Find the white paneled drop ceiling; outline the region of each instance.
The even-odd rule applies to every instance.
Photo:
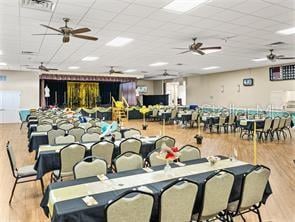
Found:
[[[21,0],[0,0],[0,63],[7,63],[1,69],[25,69],[25,65],[37,67],[42,60],[46,66],[68,71],[70,66],[78,66],[81,72],[103,73],[109,70],[109,66],[118,66],[114,69],[135,71],[135,74],[144,71],[148,72],[144,76],[151,76],[163,72],[163,68],[173,73],[190,74],[202,74],[268,65],[273,63],[269,61],[253,62],[252,59],[265,57],[269,48],[274,48],[277,55],[295,56],[295,35],[281,35],[276,33],[277,31],[295,26],[295,0],[210,0],[185,13],[177,13],[162,9],[173,0],[53,0],[55,3],[54,12],[49,12],[21,7]],[[71,19],[69,26],[73,28],[84,27],[89,27],[92,31],[86,34],[99,37],[99,41],[88,41],[72,37],[68,44],[63,44],[60,36],[33,36],[32,33],[54,33],[39,25],[43,24],[58,28],[65,25],[61,18],[67,17]],[[177,47],[187,47],[195,35],[206,46],[222,46],[222,51],[201,56],[190,53],[178,55],[180,51],[172,48]],[[130,43],[122,47],[110,47],[105,44],[117,37],[124,37],[134,39]],[[286,43],[276,47],[265,46],[268,44],[279,41]],[[93,61],[81,61],[88,56],[100,58]],[[160,62],[169,63],[163,66],[148,66],[150,64]],[[31,55],[22,55],[22,51],[35,52]],[[220,67],[214,70],[202,69],[212,66]]]

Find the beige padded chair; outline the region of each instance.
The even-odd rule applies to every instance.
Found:
[[[73,127],[75,126],[71,123],[64,123],[60,125],[59,124],[58,128],[61,129],[65,130],[67,132],[71,129],[75,128]]]
[[[126,131],[122,134],[124,134],[124,138],[130,138],[136,136],[141,135],[141,132],[139,130],[135,129],[130,129]]]
[[[148,154],[146,159],[147,165],[152,167],[157,166],[164,165],[166,164],[166,160],[164,160],[160,158],[158,158],[159,153],[160,149],[156,149],[152,151]]]
[[[110,169],[112,162],[112,157],[115,146],[113,143],[106,141],[101,141],[96,143],[91,146],[91,154],[92,156],[96,156],[105,160],[106,160],[108,166]]]
[[[198,191],[198,184],[191,181],[184,179],[174,181],[167,186],[161,191],[160,198],[160,211],[159,215],[160,219],[158,220],[161,222],[187,222],[191,221],[192,215],[193,210]]]
[[[82,160],[83,160],[84,156],[85,156],[86,148],[85,146],[81,144],[74,143],[68,145],[61,149],[59,154],[61,167],[60,170],[56,170],[52,172],[51,178],[51,182],[53,181],[62,180],[65,178],[71,178],[73,175],[73,168],[75,164]]]
[[[122,135],[121,132],[117,131],[111,133],[115,138],[115,140],[119,140],[122,139]]]
[[[271,129],[272,119],[270,118],[266,118],[264,122],[264,125],[263,129],[256,129],[257,134],[258,132],[259,138],[260,139],[264,140],[265,139],[266,141]],[[264,135],[264,139],[263,137]]]
[[[219,116],[219,122],[216,124],[211,125],[214,127],[216,127],[217,131],[217,133],[220,133],[221,132],[221,128],[224,127],[224,132],[226,129],[225,123],[226,117],[224,116]]]
[[[100,141],[100,135],[97,133],[86,133],[82,135],[81,141],[84,143],[92,142],[96,142]]]
[[[65,131],[61,129],[55,129],[57,130],[51,129],[53,130],[48,131],[47,136],[48,134],[48,139],[49,145],[55,145],[55,138],[59,136],[63,136],[65,135]]]
[[[228,172],[222,170],[212,174],[206,178],[203,192],[202,205],[200,213],[193,215],[193,219],[199,222],[205,220],[213,219],[217,217],[219,213],[225,211],[227,208],[228,203],[234,180],[234,175]]]
[[[55,139],[55,144],[59,145],[60,144],[67,144],[74,143],[75,141],[75,137],[72,135],[67,135],[65,136],[57,136]]]
[[[291,127],[292,118],[289,116],[286,120],[286,121],[285,125],[284,130],[288,131],[289,133],[290,138],[292,138],[291,129],[290,131]]]
[[[37,173],[35,169],[34,171],[34,165],[31,165],[23,166],[19,168],[17,168],[16,163],[15,156],[11,145],[9,141],[8,141],[6,146],[7,150],[7,152],[11,168],[13,176],[15,179],[14,185],[12,189],[9,201],[9,203],[10,205],[14,194],[15,189],[17,184],[22,183],[30,182],[33,181],[37,181]],[[44,194],[44,184],[42,178],[42,176],[40,180],[43,194]]]
[[[167,136],[164,136],[155,141],[155,149],[158,149],[162,147],[162,144],[166,144],[169,147],[174,147],[175,145],[175,139],[171,137]]]
[[[150,222],[151,215],[154,201],[154,198],[152,194],[146,192],[140,191],[131,190],[124,193],[114,200],[109,202],[105,209],[105,213],[106,221],[109,222]]]
[[[228,212],[231,217],[240,216],[244,219],[242,215],[249,212],[253,212],[257,214],[260,222],[262,221],[259,209],[262,201],[264,192],[270,175],[270,169],[264,166],[258,165],[253,168],[252,170],[245,174],[243,180],[240,200],[235,201],[228,204]]]
[[[101,134],[101,128],[97,126],[93,126],[87,129],[87,133],[96,133]]]
[[[279,135],[280,134],[282,134],[284,139],[285,140],[287,136],[287,135],[284,130],[287,118],[283,117],[281,117],[280,122],[278,128]]]
[[[83,128],[77,127],[78,128],[73,128],[68,131],[69,136],[70,135],[73,135],[75,137],[75,141],[81,142],[82,135],[86,132],[85,131]]]
[[[180,162],[186,161],[198,159],[202,158],[201,157],[201,153],[198,147],[197,147],[190,145],[186,145],[182,147],[179,152],[180,152],[179,160],[182,161]]]
[[[115,170],[116,172],[120,172],[125,171],[139,169],[143,167],[143,160],[142,156],[136,153],[132,152],[127,152],[120,155],[114,160],[114,164]]]
[[[39,124],[41,125],[37,125],[36,130],[38,132],[47,132],[52,129],[52,125],[50,124]]]
[[[120,143],[119,149],[121,154],[129,151],[137,153],[140,153],[141,145],[142,147],[142,142],[140,140],[133,138],[128,138],[124,140]]]
[[[77,179],[95,176],[103,174],[105,175],[107,172],[107,163],[105,160],[92,156],[90,156],[85,158],[76,164],[74,166],[73,170],[74,174],[74,178]],[[91,162],[90,162],[86,160],[91,160]]]
[[[92,127],[92,124],[88,122],[84,122],[86,123],[80,123],[78,126],[84,129],[85,129],[86,132],[88,128]]]
[[[49,123],[53,124],[53,119],[49,118],[45,118],[47,117],[43,118],[40,118],[38,121],[39,124],[45,123]]]
[[[278,131],[279,129],[280,117],[275,117],[273,121],[273,122],[270,133],[271,134],[271,138],[273,141],[274,137],[275,132],[277,136],[277,139],[279,139],[279,135]]]

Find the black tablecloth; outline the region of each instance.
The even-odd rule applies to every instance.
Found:
[[[93,114],[88,113],[82,109],[81,112],[82,115],[86,117],[97,118],[107,120],[112,120],[112,111],[102,112],[96,111],[98,112],[92,113]]]
[[[60,169],[60,164],[59,153],[54,150],[50,150],[52,151],[45,151],[39,152],[39,154],[35,163],[34,169],[37,171],[37,178],[41,178],[47,173],[56,170]],[[143,143],[140,152],[143,158],[146,158],[149,152],[151,152],[155,147],[155,143]],[[119,147],[115,145],[115,147],[112,158],[116,158],[120,153]],[[90,156],[91,155],[90,150],[86,150],[86,156]]]
[[[237,121],[237,124],[239,127],[249,131],[253,131],[254,129],[254,121],[247,121],[246,119],[247,123],[246,125],[240,125],[240,121],[241,120]],[[265,121],[263,120],[257,120],[255,121],[256,123],[256,129],[263,129],[264,127]]]
[[[92,195],[97,201],[99,205],[89,207],[79,198],[58,202],[54,204],[54,211],[51,220],[53,222],[60,222],[69,221],[73,222],[78,221],[85,221],[89,222],[106,221],[104,214],[104,210],[106,205],[109,201],[114,199],[119,195],[128,190],[133,189],[131,188],[113,191]],[[87,178],[50,184],[47,188],[40,205],[43,209],[46,215],[48,215],[48,206],[49,194],[51,190],[73,185],[74,185],[98,181],[98,177],[91,177]],[[229,201],[231,202],[239,199],[241,189],[243,174],[252,168],[253,165],[248,164],[236,167],[228,168],[226,169],[236,175]],[[146,187],[152,190],[155,198],[155,202],[153,208],[151,221],[154,222],[159,221],[159,196],[161,189],[175,179],[171,180],[168,180],[146,185]],[[198,192],[194,208],[193,213],[197,213],[200,211],[201,203],[201,198],[203,191],[205,179],[214,171],[202,173],[185,177],[196,182],[199,184]],[[142,173],[146,173],[143,169],[128,171],[115,174],[109,174],[108,178],[115,178]],[[268,183],[263,196],[263,202],[265,203],[268,197],[272,192],[269,182]],[[186,164],[195,164],[207,162],[205,158],[197,160],[187,161]],[[164,166],[159,166],[157,167],[153,167],[154,170],[162,170]],[[178,167],[174,164],[171,164],[172,167]]]
[[[29,152],[33,152],[34,150],[38,151],[40,145],[45,145],[49,143],[48,140],[48,136],[46,135],[32,135],[29,140],[28,149],[29,147]]]

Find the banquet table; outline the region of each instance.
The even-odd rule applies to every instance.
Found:
[[[211,133],[212,131],[212,126],[215,124],[219,123],[219,116],[204,116],[202,117],[202,121],[204,124],[204,129],[205,131],[208,127]]]
[[[264,127],[265,119],[242,119],[238,121],[237,120],[237,124],[242,130],[240,136],[242,139],[246,134],[248,139],[253,135],[254,127],[254,121],[256,124],[256,129],[263,129]],[[244,130],[244,134],[243,132]]]
[[[205,179],[210,175],[220,169],[225,169],[234,174],[235,178],[232,191],[230,195],[230,202],[238,200],[240,198],[243,174],[252,168],[253,165],[237,160],[231,161],[227,158],[221,156],[221,160],[211,167],[206,158],[184,162],[184,166],[175,163],[171,164],[171,169],[168,173],[163,170],[163,166],[152,167],[152,172],[142,169],[122,172],[115,174],[107,174],[108,180],[100,180],[98,176],[68,181],[54,183],[49,185],[46,190],[40,205],[43,209],[46,215],[51,215],[51,222],[76,221],[85,221],[89,222],[100,221],[106,221],[104,211],[106,206],[110,200],[114,200],[117,196],[128,190],[135,189],[141,190],[152,193],[155,198],[155,201],[152,212],[151,221],[154,222],[159,221],[159,196],[162,188],[178,178],[186,178],[199,184],[198,194],[197,194],[193,213],[199,213],[201,205],[201,199],[204,187]],[[86,196],[92,196],[98,203],[93,206],[87,206],[82,198]],[[272,192],[269,182],[264,192],[263,199],[264,204]]]
[[[67,145],[41,145],[39,148],[39,153],[38,151],[37,159],[35,163],[34,168],[37,172],[37,177],[38,179],[43,177],[46,173],[56,170],[60,169],[60,165],[59,152],[62,148],[66,146]],[[149,152],[151,152],[155,147],[155,141],[160,137],[145,137],[147,138],[143,138],[139,139],[142,141],[142,146],[140,150],[140,154],[141,154],[143,158],[146,158]],[[113,154],[113,159],[119,155],[120,153],[119,146],[120,144],[124,139],[120,140],[114,141],[115,147]],[[91,155],[90,148],[94,143],[79,143],[85,145],[87,149],[86,152],[86,156],[90,156]]]
[[[30,138],[32,132],[36,132],[37,130],[37,128],[38,124],[30,124],[29,128],[28,129],[28,138]],[[57,125],[56,124],[52,124],[52,128],[55,129],[57,129]]]

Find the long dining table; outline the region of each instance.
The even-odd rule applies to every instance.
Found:
[[[60,160],[59,153],[62,148],[66,146],[67,145],[40,145],[37,156],[37,159],[35,163],[34,168],[37,172],[37,178],[39,179],[43,177],[46,173],[56,170],[60,169]],[[159,137],[155,136],[153,137],[141,137],[140,139],[142,143],[141,150],[140,148],[140,153],[144,159],[145,158],[146,158],[149,152],[150,153],[155,147],[155,142]],[[120,151],[119,147],[121,142],[126,139],[122,139],[114,142],[115,146],[112,157],[113,159],[117,157],[120,153]],[[91,146],[95,143],[78,143],[86,146],[86,156],[90,156],[91,154]]]
[[[164,166],[159,166],[146,169],[146,168],[106,175],[107,179],[101,181],[100,176],[90,177],[86,178],[54,183],[49,185],[46,190],[40,205],[43,209],[46,215],[50,217],[52,222],[79,221],[95,222],[96,221],[106,221],[105,214],[105,208],[109,201],[114,199],[124,192],[133,189],[141,190],[152,193],[155,198],[151,219],[152,222],[159,221],[159,196],[163,187],[175,180],[180,178],[184,178],[197,182],[199,187],[193,212],[194,213],[200,212],[202,194],[204,190],[205,179],[210,175],[220,169],[225,169],[233,174],[235,178],[229,201],[231,202],[239,199],[241,195],[242,180],[244,173],[252,169],[253,165],[239,160],[231,160],[225,157],[220,156],[222,158],[213,166],[204,158],[188,161],[181,164],[177,163],[172,163],[171,168],[168,172],[163,170]],[[87,196],[92,196],[98,203],[90,207],[81,199]],[[269,182],[264,192],[263,199],[264,204],[272,192]]]

